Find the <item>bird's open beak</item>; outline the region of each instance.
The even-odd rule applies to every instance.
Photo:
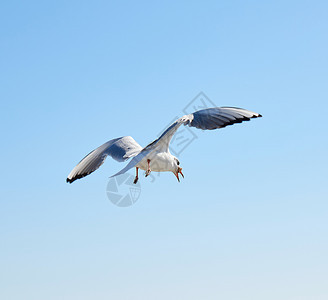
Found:
[[[180,182],[179,175],[180,173],[184,179],[184,176],[182,172],[182,168],[179,167],[177,173],[174,173],[178,181]]]

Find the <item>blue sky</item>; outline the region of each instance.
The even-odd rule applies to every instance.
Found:
[[[0,228],[1,245],[0,266],[0,299],[6,299],[268,299],[327,299],[328,240],[327,141],[328,22],[326,1],[140,1],[28,1],[7,1],[1,3],[0,34],[0,81],[2,158]],[[65,183],[66,176],[85,154],[110,139],[131,134],[142,146],[151,142],[175,116],[183,115],[183,109],[202,90],[216,105],[242,107],[264,114],[262,118],[216,131],[204,132],[193,129],[198,138],[178,156],[186,178],[179,184],[172,174],[161,174],[154,182],[141,176],[141,195],[136,204],[127,208],[115,207],[106,196],[107,178],[124,166],[110,159],[97,172],[71,185]]]

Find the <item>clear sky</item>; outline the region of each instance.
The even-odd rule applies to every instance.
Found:
[[[0,298],[6,300],[137,299],[226,299],[273,300],[328,299],[328,258],[327,123],[328,101],[328,36],[327,1],[233,1],[2,1],[0,8],[0,77],[1,123]],[[106,187],[110,176],[125,166],[110,159],[95,173],[70,185],[65,182],[68,173],[84,155],[108,140],[130,134],[143,146],[155,139],[174,117],[182,115],[185,107],[202,90],[216,106],[238,106],[263,114],[263,118],[215,131],[203,132],[193,128],[197,138],[178,156],[186,178],[179,183],[172,174],[164,173],[154,180],[140,176],[141,196],[135,204],[126,208],[117,207],[107,198]]]

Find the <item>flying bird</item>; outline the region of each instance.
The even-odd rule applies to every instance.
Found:
[[[181,125],[186,125],[204,130],[210,130],[217,129],[245,121],[249,121],[252,118],[262,117],[260,114],[240,108],[232,107],[217,107],[199,110],[191,114],[185,115],[178,119],[164,131],[160,137],[143,148],[130,136],[126,136],[110,140],[91,152],[82,159],[69,174],[66,181],[71,183],[90,174],[99,168],[104,162],[107,156],[110,156],[117,161],[123,162],[131,158],[131,161],[120,171],[112,176],[113,177],[124,173],[132,168],[136,168],[136,175],[134,181],[135,185],[138,180],[138,169],[144,170],[146,178],[152,172],[172,172],[180,183],[179,174],[184,177],[180,163],[178,159],[170,153],[169,148],[170,142],[173,136]]]

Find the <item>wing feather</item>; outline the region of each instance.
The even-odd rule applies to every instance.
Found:
[[[180,118],[171,125],[163,133],[158,139],[149,144],[146,148],[148,149],[152,148],[161,149],[167,151],[169,147],[169,144],[173,136],[181,125],[186,125],[200,129],[205,130],[212,130],[222,128],[236,123],[240,123],[244,121],[248,121],[252,118],[262,117],[260,114],[240,108],[232,107],[216,107],[214,108],[210,108],[197,111],[192,114],[186,115]]]
[[[84,157],[69,174],[66,180],[67,182],[71,183],[78,179],[82,178],[88,175],[98,169],[104,162],[107,156],[110,156],[117,161],[121,162],[125,161],[130,158],[139,154],[142,148],[133,138],[129,136],[125,136],[120,138],[114,139],[107,142],[94,150]]]
[[[236,123],[240,123],[244,121],[248,121],[252,118],[262,117],[261,115],[244,109],[238,108],[223,107],[219,108],[214,108],[204,109],[193,113],[193,118],[192,122],[190,122],[189,126],[194,127],[205,130],[209,130],[214,129],[223,128],[227,126],[232,125]]]

